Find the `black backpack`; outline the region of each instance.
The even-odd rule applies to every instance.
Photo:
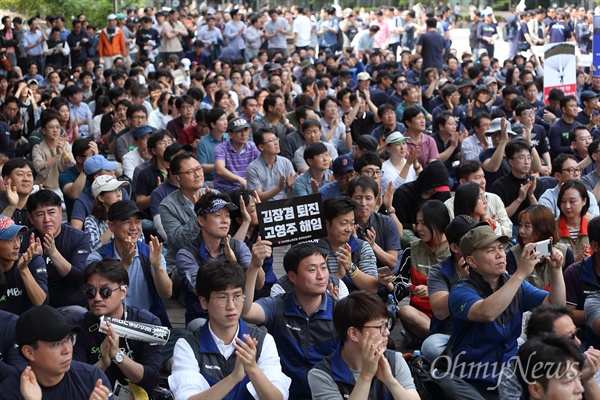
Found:
[[[422,400],[442,400],[447,398],[437,379],[434,378],[431,373],[431,363],[422,357],[410,355],[405,357],[405,360],[408,366],[414,382],[417,391],[421,399]]]

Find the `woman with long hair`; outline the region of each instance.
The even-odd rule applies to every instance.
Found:
[[[572,179],[565,182],[560,190],[557,201],[561,212],[560,216],[557,220],[560,242],[566,244],[575,255],[575,261],[579,261],[591,255],[593,252],[590,246],[587,229],[588,221],[586,217],[590,202],[588,193],[586,187],[578,180]]]
[[[501,228],[494,220],[487,217],[488,209],[487,195],[478,182],[465,182],[457,187],[455,194],[454,209],[454,215],[467,215],[480,222],[487,222],[497,234],[502,235]]]
[[[59,116],[59,121],[61,128],[64,132],[64,139],[71,144],[79,138],[79,131],[78,127],[76,123],[77,119],[71,123],[70,118],[70,110],[68,105],[66,101],[59,97],[57,97],[51,102],[51,106],[57,111]]]
[[[92,251],[96,251],[100,249],[112,239],[113,235],[110,229],[108,229],[108,210],[111,205],[116,202],[122,200],[122,186],[129,185],[127,181],[119,181],[111,175],[100,175],[94,181],[91,187],[92,193],[95,199],[92,208],[92,213],[85,218],[84,223],[84,230],[90,234],[90,238]]]
[[[166,127],[165,116],[168,116],[170,113],[169,105],[169,101],[171,97],[171,93],[164,91],[159,97],[157,103],[157,107],[149,114],[148,119],[148,124],[156,129],[165,129]]]
[[[398,304],[406,295],[410,294],[410,304],[399,309],[398,316],[406,331],[421,340],[425,339],[428,335],[432,314],[427,287],[427,277],[432,266],[444,260],[451,255],[444,231],[450,222],[450,218],[447,207],[439,200],[428,200],[416,209],[416,231],[420,238],[411,242],[409,247],[403,252],[398,276],[390,283],[385,284],[387,291],[394,294]]]
[[[235,105],[228,90],[220,89],[215,94],[215,99],[213,107],[215,108],[219,108],[226,112],[228,120],[237,117],[237,113],[235,111]]]
[[[517,236],[517,244],[509,248],[506,252],[506,271],[511,275],[515,273],[517,269],[517,263],[520,258],[524,246],[528,244],[550,239],[552,240],[552,246],[563,252],[563,270],[574,262],[574,253],[563,243],[558,242],[559,235],[558,230],[554,216],[552,212],[548,207],[539,204],[531,206],[524,210],[519,215],[519,220],[520,224]],[[533,272],[530,276],[526,278],[528,282],[540,289],[548,290],[551,283],[550,274],[550,268],[546,267],[544,260],[540,260]]]

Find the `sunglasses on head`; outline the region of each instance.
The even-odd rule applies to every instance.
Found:
[[[109,288],[111,287],[105,286],[101,287],[97,292],[96,288],[91,287],[87,287],[84,291],[85,296],[89,299],[94,299],[95,297],[98,292],[103,299],[107,299],[111,297],[112,293],[117,290],[122,290],[123,292],[126,288],[126,285],[122,285],[114,289]]]

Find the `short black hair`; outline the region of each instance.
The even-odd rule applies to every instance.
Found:
[[[351,326],[360,330],[370,321],[378,319],[388,319],[388,312],[386,306],[376,294],[362,290],[357,290],[338,302],[333,311],[333,323],[342,344],[348,339],[347,332]]]
[[[513,159],[514,155],[519,152],[526,150],[530,153],[531,153],[530,145],[525,141],[523,140],[517,140],[515,141],[511,141],[511,142],[507,144],[505,152],[506,152],[506,158],[509,159]]]
[[[10,176],[11,173],[16,169],[24,168],[29,167],[33,175],[34,180],[38,172],[34,168],[32,161],[28,160],[24,158],[12,158],[5,163],[2,168],[2,177],[5,179]]]
[[[312,243],[301,243],[292,246],[286,253],[283,259],[284,271],[285,269],[286,273],[293,272],[297,274],[299,265],[302,260],[308,257],[315,255],[321,255],[325,259],[325,255],[322,251],[316,244]]]
[[[411,106],[406,108],[403,114],[402,119],[402,123],[407,124],[405,123],[409,121],[412,122],[413,118],[418,116],[420,114],[424,114],[422,110],[419,108],[415,106]]]
[[[85,152],[89,149],[89,145],[92,141],[92,139],[90,138],[79,138],[73,143],[72,148],[72,153],[74,157],[78,157],[78,156],[82,157],[85,156]]]
[[[92,274],[96,274],[120,285],[129,285],[129,276],[127,270],[122,265],[119,260],[111,258],[104,258],[103,260],[95,261],[88,265],[84,270],[82,274],[84,285]]]
[[[588,224],[588,235],[590,243],[594,241],[600,245],[600,217],[594,217]]]
[[[53,206],[61,208],[62,201],[60,197],[55,193],[50,190],[44,189],[30,195],[26,203],[27,212],[31,215],[35,212],[38,207],[51,207]]]
[[[340,215],[344,215],[354,211],[356,207],[355,203],[351,199],[346,196],[335,196],[324,201],[323,206],[323,215],[326,221],[331,222]]]
[[[526,327],[526,334],[528,339],[541,336],[545,334],[554,333],[554,322],[558,319],[564,316],[568,316],[572,318],[573,314],[570,308],[566,306],[547,304],[536,307],[532,311]]]
[[[552,169],[551,173],[553,177],[555,173],[561,173],[565,161],[569,159],[573,160],[577,162],[577,160],[573,155],[564,153],[559,153],[552,161]]]
[[[169,164],[169,168],[172,174],[177,175],[180,171],[182,162],[188,159],[197,159],[195,155],[193,153],[189,152],[186,152],[178,154],[170,160]]]
[[[199,297],[204,297],[208,303],[212,293],[225,290],[230,286],[237,288],[241,288],[244,292],[246,279],[243,268],[235,261],[225,259],[206,262],[198,270],[196,278],[196,291]]]
[[[382,169],[382,164],[381,160],[377,154],[373,152],[365,152],[354,161],[354,170],[359,174],[363,168],[368,165],[374,165]]]
[[[311,159],[312,159],[316,156],[324,153],[328,151],[328,150],[325,144],[321,142],[318,142],[310,144],[305,148],[303,155],[304,159],[306,162]]]
[[[471,160],[466,160],[461,162],[456,168],[456,177],[459,182],[462,179],[467,180],[470,175],[482,169],[482,163],[478,160],[475,159]]]
[[[357,176],[351,180],[349,184],[346,193],[350,198],[354,194],[355,190],[359,187],[364,192],[370,189],[376,199],[379,194],[379,185],[374,180],[374,179],[368,176]]]

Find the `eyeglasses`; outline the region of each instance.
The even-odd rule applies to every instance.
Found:
[[[384,175],[382,174],[385,172],[381,170],[367,169],[365,170],[361,170],[361,174],[364,175],[371,177]]]
[[[478,196],[478,200],[482,200],[483,202],[487,202],[487,194],[481,194]]]
[[[50,345],[51,350],[56,351],[57,351],[66,345],[69,346],[74,346],[76,342],[76,338],[77,338],[76,334],[69,334],[69,335],[61,340],[56,342],[52,342]]]
[[[570,175],[580,175],[582,170],[578,167],[571,167],[567,168],[560,170],[566,172]]]
[[[364,325],[363,328],[374,328],[379,329],[380,333],[383,334],[385,333],[386,329],[389,331],[390,331],[393,325],[392,323],[392,319],[387,319],[387,321],[381,324],[376,326]]]
[[[125,286],[123,285],[113,289],[109,288],[108,286],[104,286],[102,287],[98,290],[95,288],[91,287],[87,287],[84,291],[85,296],[90,300],[95,298],[98,292],[103,299],[107,299],[111,297],[113,292],[119,290],[125,290]]]
[[[23,236],[19,235],[16,236],[10,239],[5,239],[5,241],[12,243],[21,244],[23,239]]]
[[[274,139],[263,142],[263,144],[275,143],[280,141],[278,137],[274,138]]]
[[[177,173],[176,175],[179,175],[186,174],[191,177],[197,175],[195,174],[200,174],[204,171],[203,170],[202,166],[200,166],[194,169],[190,169],[190,170]]]
[[[398,80],[397,83],[399,83],[404,84],[402,83],[407,83],[407,80]]]
[[[212,297],[220,307],[226,307],[230,300],[234,301],[233,302],[236,306],[243,305],[245,300],[245,295],[241,294],[237,294],[232,296],[218,295],[214,297]]]
[[[173,143],[169,141],[169,142],[163,140],[156,143],[156,144],[160,146],[167,146],[167,147],[171,145]]]
[[[60,125],[48,125],[45,127],[49,130],[60,130]]]

